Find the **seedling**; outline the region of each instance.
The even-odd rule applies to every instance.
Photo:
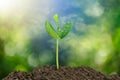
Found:
[[[72,22],[66,23],[62,26],[64,27],[59,27],[61,26],[60,23],[58,14],[55,14],[53,17],[54,20],[56,24],[57,29],[54,29],[50,22],[48,21],[46,21],[45,26],[46,26],[46,30],[51,37],[56,39],[56,66],[58,70],[59,68],[59,53],[58,55],[59,49],[58,48],[59,44],[59,40],[64,38],[70,31],[72,27],[73,23],[72,25]]]

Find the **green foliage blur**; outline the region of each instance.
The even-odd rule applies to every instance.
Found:
[[[81,13],[80,18],[78,15],[78,21],[76,17],[75,19],[74,24],[72,31],[66,38],[66,39],[61,40],[59,44],[60,65],[63,66],[80,66],[82,65],[91,67],[106,74],[112,74],[116,73],[120,75],[120,21],[120,0],[91,0],[95,2],[93,2],[91,8],[86,4],[89,4],[83,1],[89,1],[87,0],[73,0],[72,4],[76,2],[81,4],[77,4],[74,6],[84,6],[83,10],[84,14],[78,11],[79,13],[77,14]],[[44,11],[38,13],[35,8],[35,4],[31,7],[25,7],[24,11],[21,10],[23,9],[14,9],[10,13],[8,9],[7,12],[0,7],[0,79],[1,79],[6,76],[11,72],[15,70],[19,70],[28,72],[39,66],[50,65],[55,65],[55,40],[48,36],[47,32],[45,30],[45,21],[49,19],[52,19],[51,13],[46,11],[49,7],[53,7],[56,6],[54,0],[51,1],[52,3],[41,0],[42,1],[43,1],[40,5],[45,4],[45,7],[39,7],[39,8]],[[68,14],[72,13],[72,10],[68,11],[69,13],[63,11],[64,12],[60,13],[63,17],[60,18],[61,22],[61,23],[65,23],[65,18],[67,17],[68,21],[72,19],[68,16],[63,16],[64,13]],[[58,6],[58,10],[62,10]],[[69,3],[65,4],[69,6]],[[74,17],[77,15],[71,15]],[[53,6],[48,5],[49,3]],[[33,10],[33,13],[30,11]],[[45,12],[44,10],[43,8],[45,8]],[[31,4],[33,3],[28,3]]]

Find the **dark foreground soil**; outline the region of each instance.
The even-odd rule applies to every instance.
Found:
[[[56,70],[55,66],[43,66],[45,67],[41,67],[37,68],[31,72],[27,73],[28,72],[15,71],[11,73],[5,78],[2,80],[120,80],[120,77],[117,75],[111,75],[109,76],[97,71],[96,71],[93,69],[92,68],[83,66],[79,67],[71,67],[63,66],[59,68],[61,69],[57,70]]]

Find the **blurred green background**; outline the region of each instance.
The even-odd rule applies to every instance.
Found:
[[[83,65],[85,66],[89,66],[95,69],[103,72],[106,74],[112,74],[116,73],[120,74],[120,0],[0,0],[0,79],[1,79],[6,76],[11,72],[15,70],[28,71],[28,72],[34,69],[35,67],[47,65],[55,65],[55,40],[50,37],[45,30],[45,21],[48,20],[54,25],[55,24],[52,18],[52,16],[56,13],[58,13],[60,17],[60,21],[62,25],[67,22],[72,21],[74,24],[72,30],[68,36],[60,41],[59,49],[60,65],[69,66],[79,66]]]

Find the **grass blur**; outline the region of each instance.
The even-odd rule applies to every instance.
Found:
[[[6,77],[5,76],[9,73],[15,70],[30,71],[36,67],[40,66],[49,65],[55,65],[55,40],[48,36],[47,32],[45,30],[45,21],[48,20],[52,23],[55,24],[52,21],[52,16],[57,12],[60,16],[60,22],[63,24],[69,21],[75,22],[71,32],[70,33],[66,38],[60,41],[59,45],[60,65],[71,66],[79,66],[83,65],[85,66],[89,66],[95,69],[103,72],[107,74],[111,74],[116,73],[120,74],[120,64],[119,62],[120,56],[120,6],[119,8],[120,1],[118,0],[111,0],[107,1],[103,0],[66,0],[66,2],[63,1],[65,0],[59,0],[57,1],[53,0],[49,1],[45,0],[36,0],[32,1],[26,0],[27,1],[21,0],[10,0],[13,1],[7,0],[1,0],[0,3],[0,58],[0,78]]]

